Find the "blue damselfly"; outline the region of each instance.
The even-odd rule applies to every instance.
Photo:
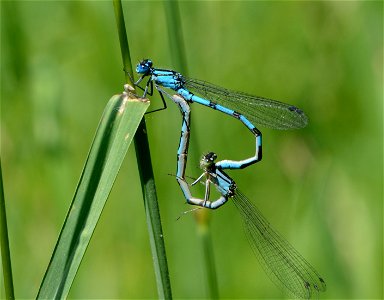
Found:
[[[241,121],[254,135],[256,139],[256,150],[255,155],[247,159],[238,161],[230,160],[224,160],[216,163],[217,167],[223,169],[242,169],[261,160],[262,154],[262,149],[261,132],[256,128],[256,124],[280,130],[300,128],[305,127],[308,121],[304,112],[295,106],[270,99],[248,95],[240,92],[236,92],[199,80],[187,78],[175,71],[163,69],[154,68],[151,60],[145,59],[137,65],[136,70],[141,76],[136,83],[137,87],[145,77],[149,77],[145,85],[143,97],[153,94],[153,84],[160,94],[166,108],[166,106],[163,95],[170,96],[163,88],[168,88],[175,91],[188,102],[192,103],[195,102],[227,114]],[[202,97],[197,96],[198,93]]]
[[[204,172],[194,183],[201,182],[205,185],[206,191],[205,197],[199,201],[206,204],[201,206],[208,207],[214,203],[209,201],[210,195],[210,185],[213,184],[222,197],[222,201],[232,200],[241,215],[246,235],[256,257],[269,277],[273,282],[291,295],[297,298],[308,299],[317,297],[318,292],[323,292],[327,289],[325,282],[317,272],[289,242],[280,235],[277,231],[272,228],[270,224],[255,205],[238,189],[233,179],[223,171],[217,168],[215,161],[217,157],[216,153],[210,152],[201,158],[200,165]]]

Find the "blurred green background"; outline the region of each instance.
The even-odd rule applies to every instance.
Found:
[[[276,131],[263,128],[263,161],[244,170],[230,173],[244,193],[259,207],[270,221],[326,279],[328,291],[319,297],[326,299],[370,299],[383,297],[383,122],[383,1],[267,2],[180,2],[180,9],[189,75],[223,86],[257,95],[274,98],[299,106],[310,118],[309,126],[299,131]],[[69,206],[102,111],[111,96],[122,91],[124,76],[112,3],[83,1],[33,2],[1,1],[1,154],[16,294],[17,298],[32,298],[36,295]],[[134,151],[131,147],[108,201],[70,293],[70,298],[157,298],[156,286]],[[186,205],[175,179],[176,153],[180,133],[181,117],[176,106],[168,100],[168,110],[146,116],[174,298],[205,298],[206,290],[201,247],[193,215],[189,213],[176,222],[178,215],[192,207]],[[244,235],[240,218],[233,204],[229,204],[210,213],[220,296],[224,298],[279,298],[283,295],[269,280],[254,257]],[[235,120],[203,107],[193,105],[193,127],[188,173],[193,176],[199,175],[198,158],[202,152],[215,151],[222,158],[242,159],[254,153],[254,139],[247,129]],[[123,2],[132,59],[135,63],[144,58],[152,58],[156,67],[173,68],[163,2],[132,2]],[[156,95],[151,98],[154,109],[161,105],[160,98]]]

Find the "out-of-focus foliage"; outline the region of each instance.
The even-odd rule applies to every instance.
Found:
[[[263,212],[270,221],[311,263],[327,281],[328,290],[320,298],[382,298],[383,232],[382,228],[383,172],[382,88],[383,76],[383,3],[379,1],[269,2],[180,2],[189,75],[234,89],[291,103],[303,109],[311,121],[304,130],[282,132],[262,128],[264,141],[263,162],[241,171],[232,171],[231,175],[243,191]],[[112,4],[108,2],[53,2],[1,1],[1,153],[16,296],[22,298],[35,297],[73,194],[101,113],[111,95],[121,92],[124,79]],[[136,162],[131,148],[113,190],[71,290],[70,298],[155,298],[156,289],[138,175],[127,170]],[[174,298],[196,298],[205,296],[202,261],[192,213],[176,221],[181,212],[188,210],[174,177],[176,165],[176,151],[180,134],[181,117],[176,106],[169,102],[167,110],[147,116],[147,121]],[[213,245],[215,250],[220,296],[224,298],[278,298],[282,295],[269,280],[254,257],[242,231],[241,220],[230,202],[221,209],[212,212]],[[158,67],[172,68],[163,3],[159,2],[123,2],[132,57],[134,61],[150,57]],[[254,152],[254,137],[238,122],[209,109],[192,105],[194,127],[191,144],[191,156],[197,143],[202,151],[216,151],[221,158],[245,158]],[[190,159],[188,167],[191,175],[199,174],[198,162]],[[162,104],[157,95],[151,98],[154,109]]]

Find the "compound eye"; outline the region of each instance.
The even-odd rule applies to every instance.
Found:
[[[149,68],[151,68],[153,63],[152,62],[150,59],[143,59],[141,63],[140,63],[142,67]]]
[[[213,152],[209,152],[206,156],[206,160],[211,161],[209,162],[213,162],[217,157],[217,155]]]

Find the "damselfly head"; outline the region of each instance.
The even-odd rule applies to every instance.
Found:
[[[151,71],[153,63],[150,59],[144,59],[137,65],[136,70],[136,72],[139,74],[147,74]]]
[[[214,163],[215,159],[216,161],[217,155],[217,154],[213,152],[211,152],[207,153],[205,156],[204,154],[204,159],[213,163]]]
[[[200,161],[200,168],[204,170],[206,170],[210,169],[215,166],[215,161],[217,157],[217,154],[213,152],[210,152],[204,155],[203,156]]]

